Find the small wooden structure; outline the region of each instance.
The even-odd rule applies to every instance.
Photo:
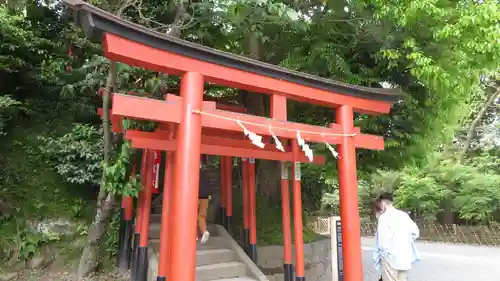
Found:
[[[244,189],[245,227],[249,233],[249,256],[253,255],[256,246],[255,193],[255,158],[282,161],[282,187],[285,272],[289,281],[293,268],[287,169],[286,162],[292,162],[293,211],[296,258],[295,263],[296,281],[305,280],[301,189],[300,178],[300,163],[307,161],[298,144],[299,140],[336,145],[339,153],[339,171],[344,269],[346,281],[362,281],[363,274],[361,254],[356,167],[356,148],[384,149],[383,137],[363,134],[354,125],[354,113],[374,114],[389,113],[392,103],[402,97],[397,90],[355,86],[289,70],[244,57],[222,52],[161,34],[124,20],[79,0],[65,0],[66,4],[73,9],[77,23],[86,33],[88,37],[103,44],[104,55],[111,60],[181,77],[180,96],[167,95],[165,101],[118,94],[113,95],[112,118],[129,118],[155,121],[160,123],[158,130],[152,133],[129,131],[125,134],[135,148],[144,148],[143,167],[151,169],[152,150],[167,150],[165,189],[163,193],[163,203],[158,281],[167,279],[173,281],[195,281],[196,224],[200,154],[221,155],[223,205],[227,216],[231,216],[231,180],[229,176],[231,157],[251,158],[244,162],[245,180]],[[271,118],[227,110],[213,102],[203,100],[205,82],[271,95]],[[335,109],[336,123],[324,127],[295,123],[287,121],[287,99],[327,106]],[[151,202],[151,189],[146,187],[139,197],[139,205],[136,221],[138,248],[133,271],[135,280],[142,280],[147,260],[149,217]],[[247,129],[256,134],[270,137],[274,135],[283,141],[286,153],[270,148],[257,148],[242,136]],[[151,176],[145,173],[145,185],[152,182]],[[319,165],[325,160],[315,157]]]

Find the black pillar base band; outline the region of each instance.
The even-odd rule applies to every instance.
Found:
[[[138,253],[137,258],[138,256],[137,265],[137,281],[147,281],[148,265],[148,247],[146,246],[139,246],[138,249]]]
[[[231,224],[232,226],[231,220],[232,222],[232,216],[227,216],[226,219],[226,228],[229,234],[232,235],[232,231]]]
[[[116,258],[116,265],[119,269],[120,267],[120,263],[123,258],[122,259],[123,252],[122,254],[122,250],[124,246],[124,240],[123,242],[124,236],[125,227],[124,222],[124,209],[122,208],[120,208],[120,216],[119,235],[119,239],[117,247]]]
[[[284,269],[284,280],[287,281],[293,281],[293,277],[294,273],[293,265],[291,264],[285,264],[283,265]]]
[[[134,233],[133,240],[134,238],[133,245],[131,263],[131,277],[132,281],[137,281],[137,264],[138,250],[138,246],[140,238],[140,233]]]
[[[167,280],[166,277],[162,277],[158,276],[157,279],[157,281],[166,281]]]
[[[248,256],[249,237],[249,229],[247,228],[248,229],[244,229],[244,236],[243,247],[245,251],[245,254],[246,252]]]
[[[223,227],[227,229],[226,225],[227,219],[226,213],[226,209],[224,206],[222,209],[222,223]]]
[[[255,244],[250,244],[248,248],[248,254],[251,259],[256,263],[257,259],[257,249]]]
[[[218,224],[223,225],[224,221],[223,223],[223,207],[219,205],[217,217],[217,220]]]
[[[131,253],[132,247],[131,243],[132,237],[132,230],[133,222],[130,220],[125,220],[124,223],[124,228],[121,247],[119,251],[118,266],[119,269],[124,270],[128,270],[130,266]]]
[[[298,277],[297,275],[296,280],[297,281],[305,281],[306,280],[305,277]]]

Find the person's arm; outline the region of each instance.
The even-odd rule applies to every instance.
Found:
[[[390,247],[390,243],[392,239],[392,230],[388,222],[387,217],[385,217],[381,216],[379,220],[378,226],[377,228],[378,236],[379,252],[381,257],[385,256],[389,247]]]
[[[410,227],[410,233],[413,240],[414,242],[419,236],[419,229],[416,223],[408,216]]]
[[[378,272],[380,269],[380,264],[381,260],[379,244],[378,231],[375,235],[375,248],[373,254],[373,259],[375,266],[375,268]]]

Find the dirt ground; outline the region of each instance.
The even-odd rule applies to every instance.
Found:
[[[17,274],[19,275],[8,281],[74,281],[74,272],[66,272],[62,271],[58,272],[50,271],[24,271]],[[123,275],[116,272],[110,272],[108,273],[97,273],[84,279],[86,281],[130,281],[130,277],[128,275]]]

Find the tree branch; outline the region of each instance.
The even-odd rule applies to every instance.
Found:
[[[103,94],[103,119],[104,147],[104,165],[105,167],[109,164],[112,147],[112,135],[110,127],[111,126],[109,113],[110,103],[112,97],[112,93],[116,86],[116,76],[117,78],[116,62],[112,61],[111,60],[110,65],[105,90]],[[103,200],[106,196],[105,183],[105,173],[103,170],[100,189],[97,200],[97,205],[99,209]]]
[[[469,128],[464,146],[459,156],[459,161],[462,162],[464,158],[470,147],[473,137],[475,136],[476,130],[481,120],[482,120],[486,113],[488,109],[499,96],[500,98],[500,86],[498,86],[495,91],[493,91],[488,99],[476,116],[475,118],[470,125]]]

